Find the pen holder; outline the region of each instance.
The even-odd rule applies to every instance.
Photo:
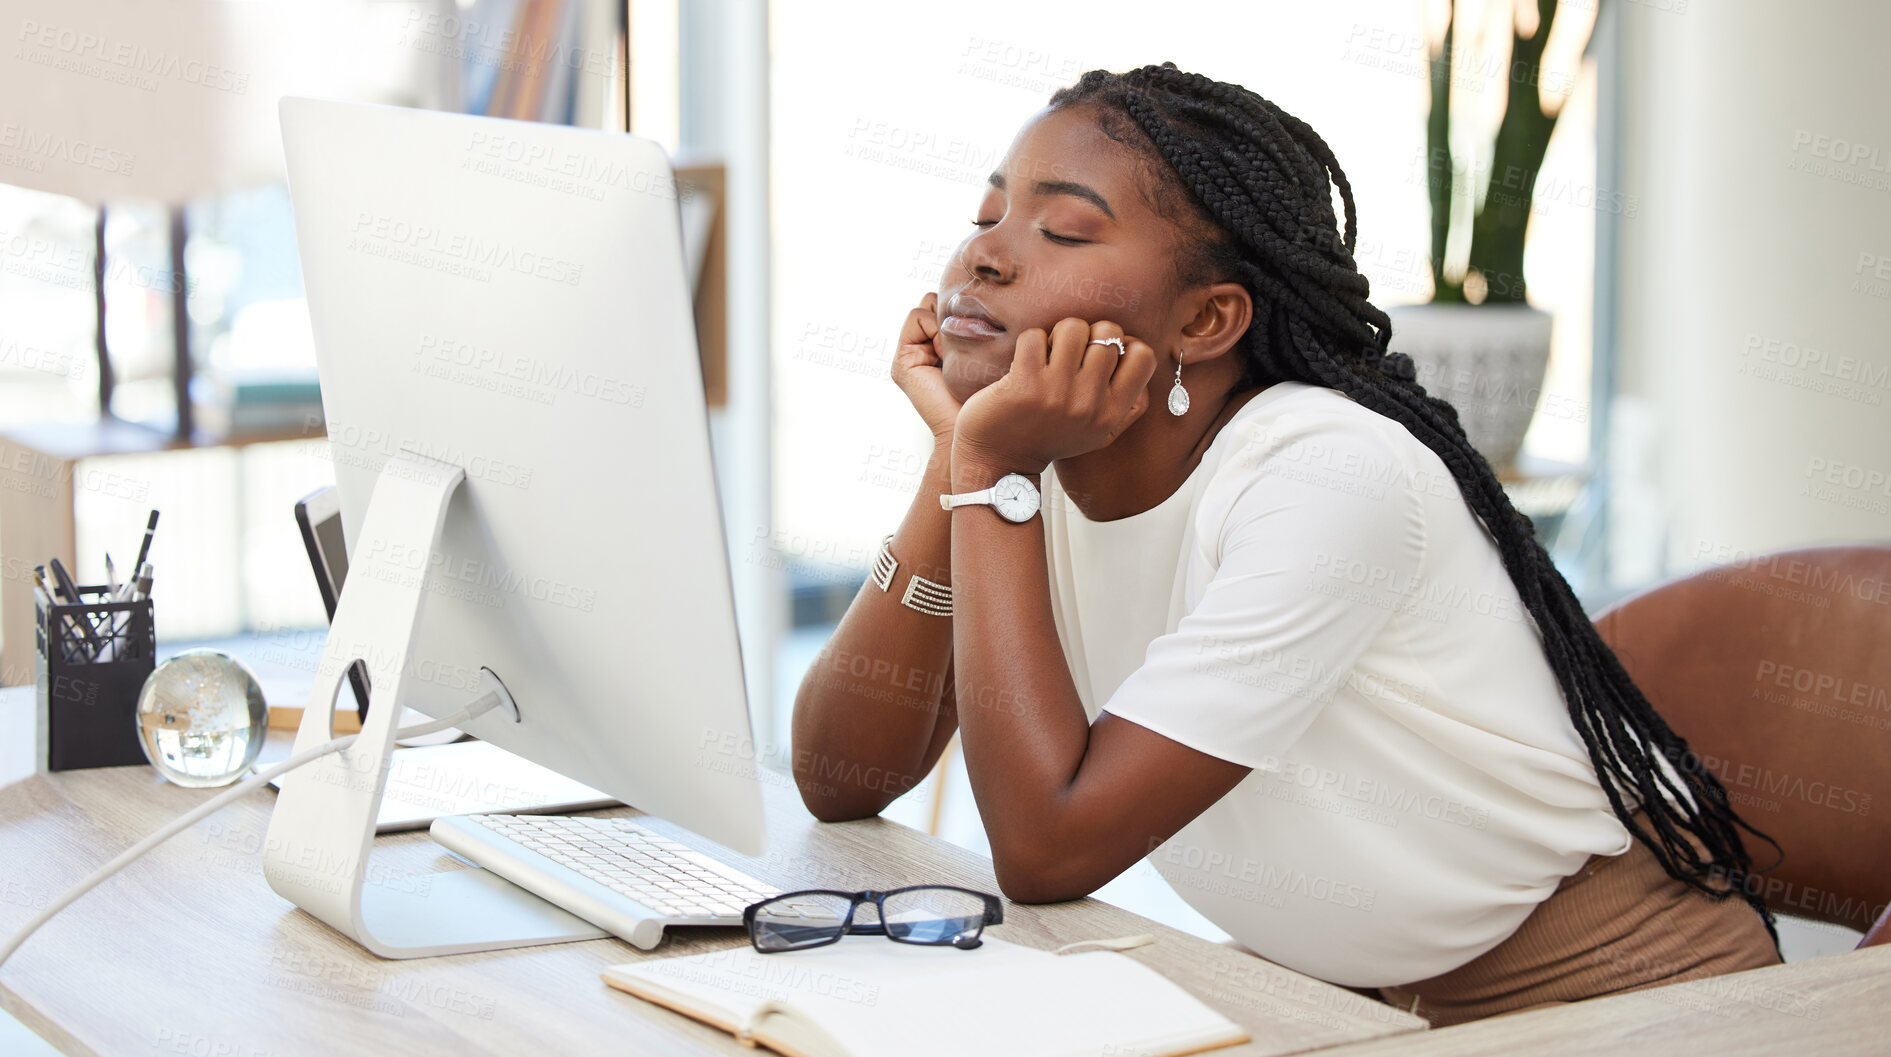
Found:
[[[78,588],[83,604],[60,603],[36,590],[37,704],[39,715],[38,770],[45,771],[146,764],[134,721],[142,686],[156,665],[152,599],[121,602],[109,601],[110,589],[104,586]]]

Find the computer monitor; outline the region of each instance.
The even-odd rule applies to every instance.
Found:
[[[638,137],[464,115],[289,98],[279,108],[295,224],[314,333],[327,435],[351,565],[296,750],[328,739],[328,713],[352,659],[367,663],[373,700],[360,742],[289,776],[273,813],[264,872],[276,891],[384,956],[418,956],[602,935],[586,924],[477,869],[439,874],[423,895],[363,885],[393,720],[404,706],[445,718],[501,683],[509,705],[459,725],[474,735],[738,851],[760,853],[763,829],[757,776],[717,754],[715,746],[749,743],[750,726],[672,169],[661,147]]]

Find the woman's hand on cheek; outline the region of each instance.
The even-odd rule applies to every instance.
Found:
[[[1156,366],[1154,351],[1144,342],[1124,335],[1120,327],[1110,322],[1089,323],[1073,317],[1059,321],[1048,335],[1037,327],[1019,334],[1011,368],[1005,376],[972,396],[958,413],[953,452],[954,463],[973,463],[1002,472],[1037,473],[1052,461],[1106,447],[1148,408],[1148,385]],[[1125,352],[1120,353],[1114,344],[1095,344],[1096,339],[1121,338]]]
[[[935,342],[939,329],[937,317],[938,294],[926,293],[918,307],[909,312],[899,336],[899,345],[891,367],[891,376],[911,402],[935,437],[949,444],[961,405],[948,390]]]

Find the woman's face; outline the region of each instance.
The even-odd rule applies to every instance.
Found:
[[[1148,205],[1140,164],[1128,148],[1104,135],[1088,109],[1080,106],[1058,111],[1041,111],[1024,125],[982,196],[972,229],[945,270],[939,291],[937,348],[949,391],[960,403],[1008,372],[1019,335],[1032,328],[1048,330],[1065,317],[1114,322],[1156,349],[1160,364],[1169,331],[1181,324],[1172,317],[1173,226]]]

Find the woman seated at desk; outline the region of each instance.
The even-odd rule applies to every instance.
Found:
[[[1355,220],[1350,184],[1314,130],[1251,92],[1164,65],[1120,74],[1090,71],[1024,125],[985,192],[955,266],[907,317],[892,374],[937,440],[916,500],[799,692],[794,719],[796,774],[809,810],[825,821],[872,816],[929,772],[956,729],[1003,893],[1025,903],[1080,898],[1147,856],[1181,896],[1247,948],[1286,967],[1383,997],[1441,1023],[1776,963],[1771,921],[1746,882],[1752,862],[1723,789],[1693,758],[1625,675],[1445,402],[1426,394],[1354,264]]]

